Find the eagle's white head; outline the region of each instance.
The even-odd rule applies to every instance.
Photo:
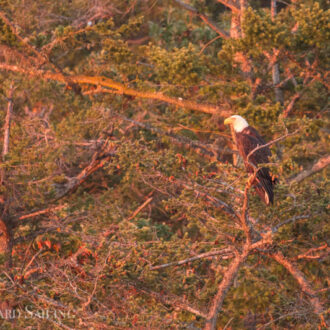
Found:
[[[234,115],[225,119],[224,123],[225,125],[229,125],[229,124],[233,125],[234,130],[238,133],[243,131],[245,128],[249,126],[249,125],[246,120],[242,117],[238,115]]]

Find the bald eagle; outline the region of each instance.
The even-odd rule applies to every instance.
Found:
[[[258,168],[258,164],[264,163],[268,163],[271,152],[268,147],[261,148],[252,153],[250,152],[259,146],[265,145],[266,143],[255,128],[251,127],[244,118],[238,115],[234,115],[224,120],[225,125],[232,125],[236,136],[237,146],[240,155],[243,159],[247,172],[252,174],[257,170],[256,177],[252,183],[257,193],[266,205],[273,203],[274,198],[273,187],[276,182],[272,177],[268,168],[264,167]]]

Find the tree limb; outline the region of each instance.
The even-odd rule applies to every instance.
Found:
[[[173,0],[183,8],[187,10],[193,14],[197,16],[201,19],[214,31],[220,36],[224,39],[229,39],[229,34],[218,27],[215,22],[214,22],[204,14],[200,13],[193,7],[180,0]]]
[[[51,207],[37,211],[27,214],[23,215],[18,218],[18,220],[23,220],[25,219],[34,217],[48,213],[56,211],[64,208],[68,206],[65,203],[64,205],[54,206],[56,207]]]
[[[11,86],[8,97],[7,113],[6,114],[4,129],[4,138],[3,145],[2,156],[3,160],[4,160],[9,151],[9,143],[10,129],[11,119],[13,111],[13,95],[15,88],[12,86]]]
[[[104,76],[92,76],[80,75],[64,76],[59,73],[53,73],[49,71],[37,70],[34,68],[26,69],[15,65],[11,65],[4,63],[0,63],[0,70],[4,70],[23,74],[35,77],[39,77],[45,80],[51,80],[66,83],[69,81],[76,84],[88,84],[96,86],[101,86],[109,88],[109,93],[114,93],[146,99],[157,100],[181,107],[205,113],[227,116],[231,115],[233,111],[221,109],[216,106],[200,104],[192,101],[171,97],[159,92],[145,92],[136,90],[128,87],[121,83],[113,81],[113,80]]]
[[[324,311],[320,301],[317,295],[316,291],[314,291],[302,272],[292,263],[287,259],[286,259],[280,251],[276,253],[268,254],[269,258],[270,257],[286,268],[289,273],[294,277],[300,286],[302,291],[306,294],[313,308],[315,313],[320,317],[322,325],[327,327],[327,325],[323,315]]]
[[[257,150],[262,149],[269,146],[286,138],[290,136],[294,135],[298,133],[300,129],[298,129],[291,133],[288,133],[282,136],[267,143],[263,145],[259,145],[252,150],[250,152],[247,156],[247,162],[249,162],[249,160],[250,156],[256,152]],[[255,166],[253,164],[249,163],[251,166]]]
[[[207,318],[207,314],[203,312],[192,306],[187,302],[180,298],[175,296],[166,296],[156,292],[151,291],[147,289],[139,287],[138,285],[132,284],[130,282],[130,285],[140,292],[148,295],[164,304],[168,304],[174,307],[182,309],[187,311],[198,316],[205,318]]]
[[[220,3],[224,5],[232,10],[232,12],[234,12],[238,14],[240,13],[239,3],[237,1],[233,0],[216,0]]]
[[[295,183],[299,183],[308,177],[314,174],[315,173],[320,171],[330,165],[330,155],[326,155],[318,160],[312,167],[312,168],[308,170],[304,170],[296,176],[288,181],[291,184]]]
[[[214,256],[216,256],[223,255],[222,259],[226,259],[231,258],[233,254],[232,249],[228,248],[225,249],[217,250],[199,254],[193,257],[178,261],[150,267],[150,270],[156,270],[166,268],[168,267],[181,265],[197,260]]]
[[[129,221],[131,220],[142,210],[153,200],[153,197],[149,197],[143,204],[139,206],[127,220]]]
[[[238,273],[241,266],[245,261],[249,253],[249,249],[246,245],[241,255],[237,255],[225,272],[222,280],[218,288],[217,294],[213,300],[212,305],[209,311],[204,329],[205,330],[215,330],[218,316],[220,312],[226,295]]]

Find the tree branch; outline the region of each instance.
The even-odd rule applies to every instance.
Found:
[[[178,261],[150,267],[150,270],[156,270],[166,268],[168,267],[181,265],[197,260],[210,257],[215,256],[223,255],[222,259],[227,259],[231,257],[232,257],[233,253],[232,249],[228,248],[225,249],[212,251],[196,255],[197,256],[192,257],[182,260]]]
[[[298,133],[300,129],[298,129],[291,133],[288,133],[282,136],[267,143],[263,145],[258,145],[257,147],[250,151],[250,152],[247,156],[247,162],[249,162],[249,160],[250,156],[256,152],[256,151],[264,148],[269,146],[286,138],[290,136],[294,135]],[[251,166],[255,166],[253,164],[249,163]]]
[[[143,204],[139,206],[127,220],[129,221],[131,220],[142,210],[153,200],[153,197],[151,197],[147,199]]]
[[[155,292],[149,290],[130,283],[130,285],[140,292],[148,295],[164,304],[168,304],[174,307],[182,309],[187,311],[198,316],[205,318],[207,318],[207,314],[203,312],[192,306],[187,302],[178,297],[174,296],[166,296],[159,293]]]
[[[23,220],[25,219],[34,217],[48,213],[56,211],[64,208],[68,206],[65,203],[64,205],[54,206],[56,207],[51,207],[37,211],[27,214],[23,215],[18,218],[18,220]]]
[[[330,165],[330,155],[326,155],[318,160],[312,167],[312,168],[308,170],[304,170],[296,176],[295,177],[290,179],[289,182],[291,184],[295,183],[299,183],[308,177]]]
[[[86,181],[88,177],[100,168],[102,168],[111,158],[115,153],[114,147],[109,137],[105,141],[101,147],[99,151],[95,152],[89,165],[84,168],[76,177],[68,178],[68,182],[65,182],[62,186],[62,184],[58,187],[60,191],[57,197],[53,202],[57,201],[65,196],[70,193],[76,190],[82,183]]]
[[[327,327],[327,325],[323,315],[324,311],[320,301],[317,295],[316,291],[314,291],[302,272],[292,263],[287,259],[286,259],[280,251],[276,253],[268,254],[269,258],[270,257],[286,268],[289,273],[294,277],[300,286],[302,291],[306,294],[313,308],[315,313],[320,317],[322,325]]]
[[[2,159],[4,160],[6,155],[9,153],[9,145],[10,129],[11,119],[13,111],[13,95],[15,88],[12,86],[11,86],[8,97],[7,113],[6,114],[4,129],[4,139],[3,144]]]
[[[300,216],[295,216],[284,221],[273,227],[271,230],[272,233],[276,233],[281,227],[287,224],[292,223],[298,220],[305,219],[311,218],[310,217],[310,215],[298,215]]]
[[[172,129],[170,127],[165,131],[153,126],[148,123],[144,123],[127,117],[122,115],[116,114],[116,115],[124,120],[144,129],[148,130],[162,136],[166,136],[175,144],[182,148],[189,150],[193,150],[200,155],[212,161],[221,161],[220,155],[227,154],[231,154],[234,152],[231,150],[221,150],[217,149],[213,146],[208,145],[200,142],[192,140],[184,136],[180,135],[174,134]]]
[[[227,116],[231,115],[233,111],[221,109],[218,107],[210,105],[204,105],[195,102],[167,96],[160,92],[146,92],[140,91],[127,87],[123,84],[114,81],[104,76],[88,76],[82,75],[64,76],[59,73],[53,73],[49,71],[37,70],[33,68],[27,69],[22,68],[16,65],[9,65],[5,63],[0,63],[0,70],[4,70],[23,74],[35,77],[39,77],[45,80],[51,80],[66,83],[69,81],[72,83],[81,84],[88,84],[96,86],[101,86],[109,88],[109,93],[115,93],[123,95],[127,95],[140,98],[162,101],[176,106],[193,110],[205,113]]]
[[[216,0],[220,3],[224,5],[232,10],[232,12],[234,12],[238,14],[240,13],[239,3],[237,1],[233,0]]]
[[[223,302],[227,293],[231,286],[238,273],[241,266],[246,259],[249,253],[249,249],[246,244],[241,255],[237,255],[227,269],[221,282],[218,288],[217,294],[213,300],[212,305],[209,311],[204,329],[205,330],[215,330],[218,316],[221,310]]]
[[[188,11],[197,16],[201,19],[214,31],[220,36],[224,39],[229,39],[229,34],[218,27],[215,22],[214,22],[204,14],[200,13],[193,7],[180,0],[174,0],[175,2]]]

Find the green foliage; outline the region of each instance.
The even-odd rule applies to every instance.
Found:
[[[244,34],[241,38],[223,40],[199,18],[172,1],[53,1],[9,0],[0,4],[23,38],[45,57],[44,63],[23,47],[7,25],[0,20],[0,63],[24,69],[24,73],[1,71],[0,126],[4,127],[10,85],[14,83],[14,110],[10,132],[10,150],[1,165],[0,205],[3,218],[11,223],[13,243],[11,266],[5,256],[0,255],[0,284],[3,301],[9,301],[14,310],[25,312],[14,324],[0,318],[0,328],[45,328],[63,325],[73,328],[203,328],[205,320],[161,298],[179,298],[206,313],[232,258],[215,256],[155,270],[151,266],[180,261],[210,251],[234,247],[240,252],[246,238],[239,221],[228,209],[241,214],[248,176],[241,161],[233,166],[231,135],[223,126],[222,110],[240,114],[269,141],[298,130],[271,146],[273,154],[269,168],[280,179],[275,190],[275,204],[265,208],[251,188],[249,192],[249,216],[254,222],[253,240],[266,231],[287,221],[274,235],[274,244],[250,254],[228,292],[218,320],[218,326],[239,329],[268,326],[277,328],[316,329],[320,323],[295,279],[280,265],[261,253],[280,251],[302,271],[322,302],[327,302],[328,287],[326,250],[325,243],[329,234],[328,213],[329,170],[325,168],[298,183],[289,181],[329,153],[329,130],[327,76],[329,45],[329,12],[323,1],[304,0],[295,5],[284,5],[275,18],[271,17],[268,1],[250,1],[242,26]],[[108,77],[134,91],[145,92],[144,97],[128,96],[109,88],[105,94],[99,87],[84,83],[75,90],[71,81],[52,82],[42,75],[42,70],[59,76]],[[219,27],[228,31],[231,20],[231,12],[215,0],[185,1],[216,22]],[[220,114],[210,114],[186,109],[155,99],[153,95],[165,95],[177,100],[213,105]],[[275,54],[279,68],[284,104],[275,101],[271,60]],[[24,318],[27,308],[34,311],[47,309],[64,313],[59,319],[34,317]],[[97,153],[108,137],[114,154],[97,160]],[[69,189],[89,168],[96,159],[101,166],[73,189]],[[241,54],[246,58],[252,71],[242,73]],[[285,111],[297,93],[301,94],[286,117]],[[51,207],[50,211],[36,215],[34,212]],[[30,78],[27,72],[39,72]]]

